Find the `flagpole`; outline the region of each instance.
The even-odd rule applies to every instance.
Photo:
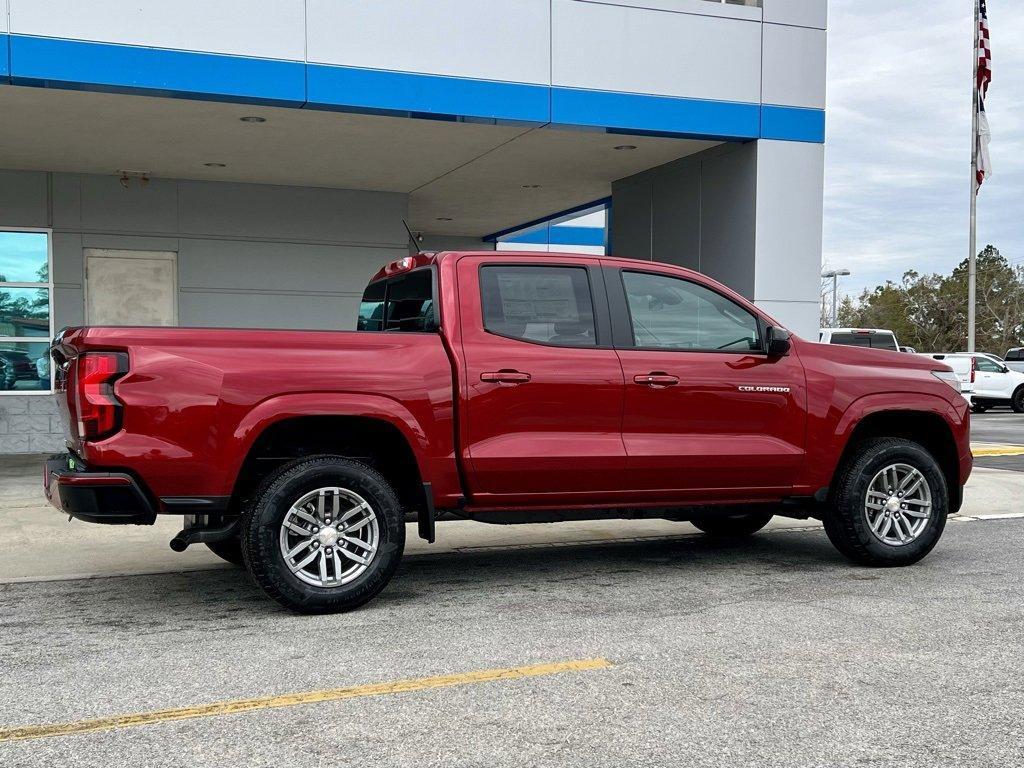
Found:
[[[975,0],[974,17],[973,73],[971,163],[971,179],[968,275],[968,287],[967,352],[974,352],[976,348],[976,216],[978,186],[977,182],[978,154],[978,114],[979,102],[978,75],[979,48],[980,0]]]

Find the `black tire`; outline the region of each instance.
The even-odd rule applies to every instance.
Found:
[[[208,549],[223,560],[238,566],[244,567],[244,561],[240,537],[236,536],[226,540],[215,542],[207,542],[206,545]]]
[[[770,522],[774,515],[766,512],[753,512],[735,515],[723,514],[706,516],[690,520],[691,524],[703,532],[714,537],[729,538],[739,538],[749,536],[761,530]]]
[[[286,466],[267,482],[243,515],[241,528],[242,548],[246,566],[257,584],[273,599],[294,612],[316,614],[351,610],[369,601],[386,586],[396,571],[404,551],[405,533],[404,511],[394,489],[380,473],[364,464],[336,456],[320,456],[298,461]],[[378,547],[366,570],[348,584],[327,587],[310,585],[295,576],[287,566],[279,544],[281,525],[291,505],[304,494],[322,487],[340,487],[359,495],[371,507],[379,532]]]
[[[1014,413],[1024,413],[1024,385],[1017,388],[1014,392],[1011,399],[1011,407]]]
[[[872,438],[857,445],[838,473],[830,505],[823,518],[824,528],[831,542],[846,557],[860,564],[881,567],[904,566],[918,562],[932,550],[943,532],[949,508],[949,495],[945,477],[934,457],[921,445],[902,438]],[[896,463],[911,465],[923,475],[931,495],[931,514],[924,528],[914,541],[898,546],[885,543],[872,533],[865,510],[867,491],[872,480],[883,468]]]

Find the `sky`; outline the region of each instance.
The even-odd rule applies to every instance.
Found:
[[[947,273],[967,256],[970,191],[971,107],[973,1],[967,0],[829,0],[829,11],[824,240],[823,249],[826,267],[851,270],[852,276],[843,279],[840,292],[856,295],[887,280],[899,281],[906,270]],[[991,153],[994,173],[981,190],[978,200],[978,250],[991,242],[1012,262],[1024,264],[1024,3],[1020,0],[988,0],[994,74],[986,105],[992,134]]]

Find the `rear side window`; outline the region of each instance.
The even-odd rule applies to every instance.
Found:
[[[597,345],[593,306],[587,269],[582,267],[548,266],[509,266],[496,265],[482,267],[480,272],[481,292],[485,329],[491,333],[522,340],[569,347],[588,347]]]
[[[852,346],[865,347],[898,351],[898,349],[895,338],[892,334],[864,333],[859,334],[847,333],[832,333],[830,343],[834,344]]]
[[[360,304],[357,331],[433,332],[438,328],[435,309],[433,271],[426,268],[373,283],[367,287]]]
[[[1024,359],[1024,350],[1018,349],[1010,349],[1007,353],[1004,359],[1007,360],[1018,361]]]

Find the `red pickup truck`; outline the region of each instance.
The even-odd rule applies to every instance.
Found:
[[[419,535],[432,541],[438,516],[511,523],[575,519],[652,517],[686,521],[718,537],[750,535],[776,515],[820,518],[831,541],[846,556],[868,565],[906,565],[921,559],[936,545],[948,515],[958,509],[971,466],[968,406],[950,369],[936,360],[888,351],[819,344],[798,339],[740,295],[698,273],[676,267],[624,258],[494,252],[425,253],[395,261],[375,275],[361,300],[357,332],[85,327],[64,330],[52,344],[71,452],[50,458],[45,471],[46,494],[56,506],[77,519],[98,523],[151,524],[158,514],[186,516],[172,549],[202,542],[226,559],[244,564],[267,594],[296,611],[320,612],[350,609],[374,597],[392,577],[404,551],[406,517],[417,520]]]

